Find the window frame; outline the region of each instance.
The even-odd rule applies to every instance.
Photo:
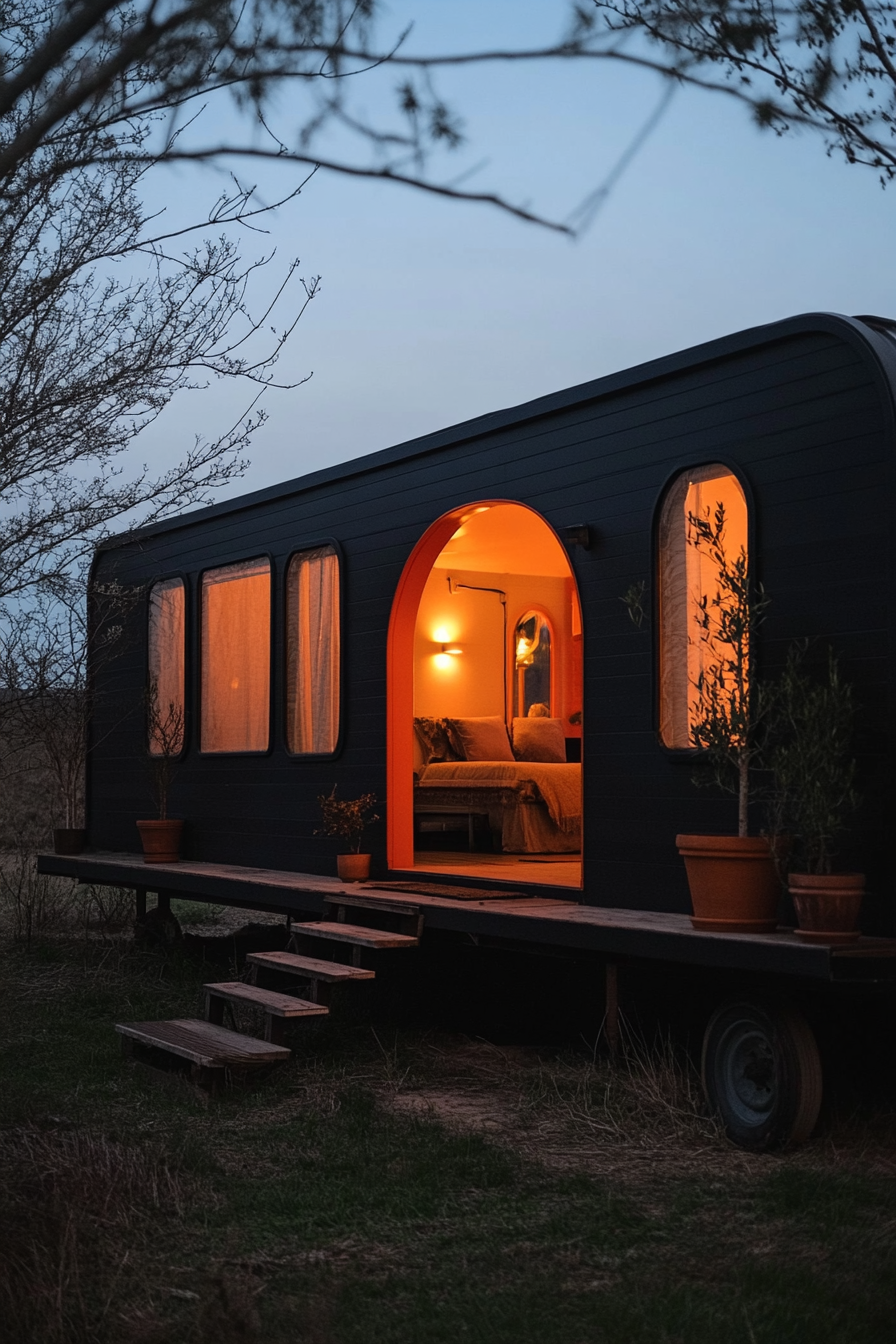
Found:
[[[690,760],[705,755],[704,750],[696,746],[678,747],[668,745],[661,736],[662,640],[660,601],[660,566],[661,562],[660,529],[662,515],[669,493],[682,475],[708,467],[719,466],[736,479],[743,493],[747,511],[747,550],[751,573],[751,581],[754,591],[761,581],[760,574],[758,538],[758,522],[755,495],[750,482],[741,465],[722,454],[715,454],[696,461],[690,460],[679,464],[668,473],[658,494],[654,509],[651,543],[651,562],[652,588],[650,617],[653,642],[651,698],[653,735],[660,750],[671,759]]]
[[[345,557],[342,546],[335,538],[328,537],[301,544],[291,550],[284,560],[282,571],[282,590],[279,603],[281,619],[279,634],[282,647],[278,662],[281,684],[277,699],[282,718],[280,738],[287,759],[292,762],[315,762],[332,760],[340,756],[344,748],[346,707],[346,694],[345,675],[347,628],[345,619],[346,609]],[[289,744],[287,700],[289,671],[288,627],[289,589],[289,569],[294,557],[326,547],[332,549],[337,559],[338,573],[338,610],[340,637],[339,662],[338,729],[334,748],[328,752],[294,752]]]
[[[276,623],[276,593],[278,574],[273,554],[266,550],[259,550],[233,559],[217,560],[198,571],[196,578],[196,619],[195,623],[197,754],[206,759],[238,758],[259,759],[271,755],[275,747],[275,687],[274,682]],[[267,746],[263,749],[249,750],[212,751],[203,749],[202,740],[203,678],[203,581],[206,574],[235,565],[261,561],[268,562],[270,579],[269,592],[269,635],[268,690],[269,694]]]

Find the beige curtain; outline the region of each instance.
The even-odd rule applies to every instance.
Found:
[[[691,747],[691,725],[694,720],[697,696],[695,686],[703,667],[703,651],[697,623],[699,597],[716,592],[716,577],[711,561],[688,542],[688,515],[713,513],[718,503],[725,505],[727,550],[733,557],[747,541],[747,508],[742,489],[736,478],[722,464],[712,464],[683,473],[672,486],[663,505],[659,526],[660,701],[660,736],[666,747],[683,748]]]
[[[287,732],[289,749],[297,754],[330,753],[336,749],[339,731],[340,656],[339,563],[333,547],[321,547],[293,556],[287,574]]]
[[[151,587],[149,599],[148,665],[150,681],[155,685],[160,713],[164,716],[172,704],[182,713],[185,699],[185,596],[183,580],[176,578],[158,582]],[[148,747],[152,755],[162,754],[162,744],[150,733]]]
[[[202,578],[201,653],[201,750],[205,752],[247,752],[267,750],[269,742],[270,696],[270,624],[271,594],[270,565],[266,559],[257,559],[207,571]]]

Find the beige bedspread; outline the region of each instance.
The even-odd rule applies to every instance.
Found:
[[[426,766],[420,778],[428,783],[451,780],[467,782],[474,785],[479,781],[496,780],[509,783],[531,781],[535,784],[547,807],[551,819],[560,830],[569,833],[578,831],[581,824],[581,767],[578,763],[492,762],[440,762]]]

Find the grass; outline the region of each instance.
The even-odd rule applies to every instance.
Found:
[[[790,1157],[756,1158],[730,1149],[703,1113],[691,1078],[671,1047],[629,1052],[620,1068],[578,1055],[520,1049],[375,1022],[346,1010],[296,1036],[296,1059],[255,1092],[228,1095],[208,1108],[191,1093],[161,1089],[120,1062],[114,1021],[195,1013],[207,967],[134,951],[129,943],[72,938],[1,948],[0,1073],[1,1246],[0,1336],[8,1344],[216,1344],[262,1340],[275,1344],[644,1344],[709,1341],[713,1344],[888,1344],[896,1332],[896,1269],[892,1252],[896,1191],[891,1116],[877,1117],[875,1130],[829,1122],[817,1142]]]

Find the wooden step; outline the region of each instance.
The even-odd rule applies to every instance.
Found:
[[[288,1060],[291,1054],[289,1049],[237,1033],[220,1026],[196,1019],[116,1024],[115,1030],[125,1038],[172,1054],[204,1068],[258,1067]]]
[[[292,936],[303,935],[378,950],[417,947],[420,939],[413,936],[339,922],[319,921],[319,922],[292,924],[291,929]]]
[[[273,951],[271,952],[249,953],[246,958],[247,964],[295,975],[307,980],[321,981],[327,983],[340,983],[361,980],[371,980],[376,977],[373,970],[317,959],[288,952]]]
[[[204,990],[211,996],[225,1001],[250,1003],[262,1007],[269,1014],[286,1019],[327,1015],[328,1009],[324,1006],[287,994],[263,989],[253,985],[238,981],[203,985]]]
[[[371,894],[357,895],[334,894],[328,893],[324,897],[324,904],[337,907],[360,908],[403,916],[415,916],[419,914],[421,908],[410,901],[402,902]]]

